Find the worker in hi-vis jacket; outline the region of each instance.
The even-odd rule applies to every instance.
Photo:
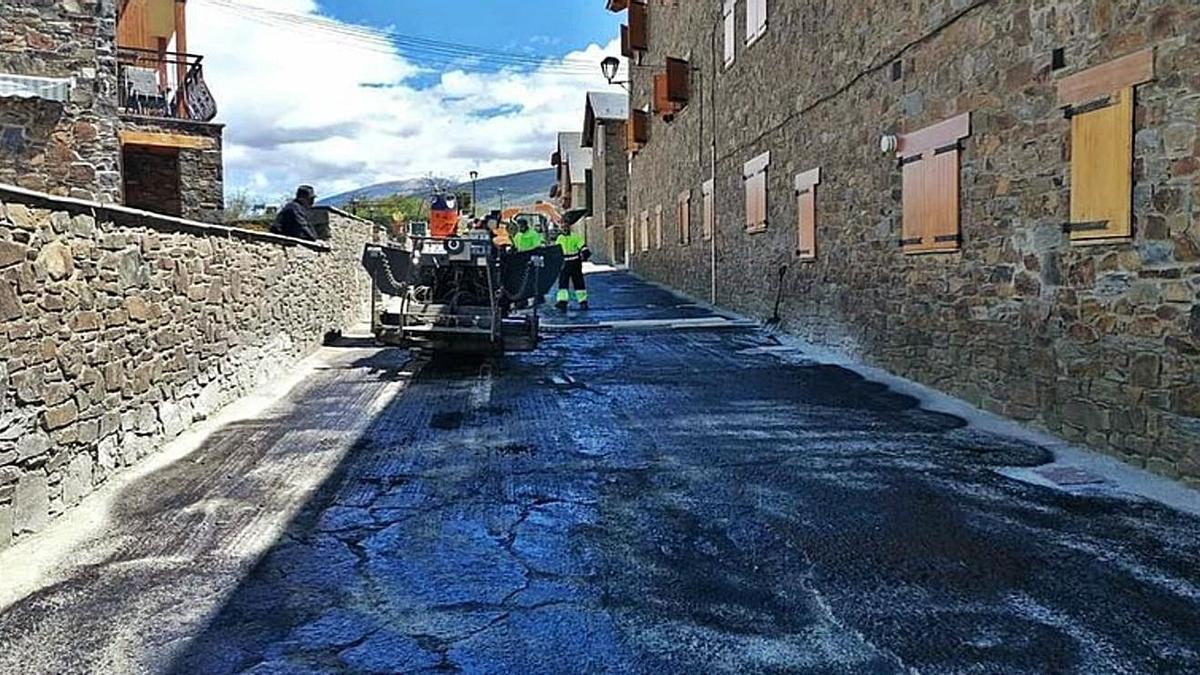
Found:
[[[564,259],[558,282],[557,302],[556,307],[563,312],[568,309],[570,299],[574,298],[579,304],[580,309],[585,310],[589,309],[588,296],[583,270],[583,263],[591,257],[583,235],[572,231],[572,225],[564,222],[555,243],[562,248]]]
[[[529,251],[543,246],[543,240],[542,236],[536,229],[531,227],[527,219],[518,217],[517,221],[518,231],[513,238],[514,244],[518,252]]]

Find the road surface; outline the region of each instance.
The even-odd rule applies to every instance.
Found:
[[[413,361],[405,352],[352,344],[329,351],[328,363],[264,416],[225,428],[186,458],[129,484],[116,498],[109,521],[45,574],[45,585],[0,613],[0,672],[286,673],[447,671],[532,673],[899,672],[1200,672],[1200,520],[1144,499],[1065,492],[1010,480],[996,469],[1037,466],[1051,459],[1039,446],[986,434],[843,368],[808,360],[760,330],[729,322],[621,272],[591,276],[594,312],[568,318],[538,353],[497,359]]]

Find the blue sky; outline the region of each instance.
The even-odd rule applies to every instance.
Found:
[[[217,100],[224,129],[227,193],[245,192],[268,199],[291,191],[297,183],[315,184],[325,196],[380,182],[434,176],[461,177],[474,169],[487,176],[547,167],[559,131],[581,131],[586,91],[615,89],[600,76],[599,60],[616,53],[621,15],[607,12],[604,0],[238,0],[232,11],[226,2],[189,2],[189,24],[194,49],[205,55],[205,77]],[[539,57],[534,63],[500,69],[494,59],[468,61],[438,53],[446,43]],[[366,26],[397,35],[438,41],[441,45],[392,44],[376,35],[361,35],[354,26]],[[333,25],[312,25],[331,18]]]

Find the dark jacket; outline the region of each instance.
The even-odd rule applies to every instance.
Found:
[[[318,238],[314,229],[308,220],[308,209],[297,201],[293,200],[279,211],[271,228],[271,232],[285,236],[314,241]]]

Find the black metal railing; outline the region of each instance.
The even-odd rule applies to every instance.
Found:
[[[118,85],[120,110],[124,113],[162,118],[201,122],[211,121],[217,114],[215,102],[204,80],[202,63],[203,57],[198,55],[130,48],[119,48],[118,53],[119,72]]]

